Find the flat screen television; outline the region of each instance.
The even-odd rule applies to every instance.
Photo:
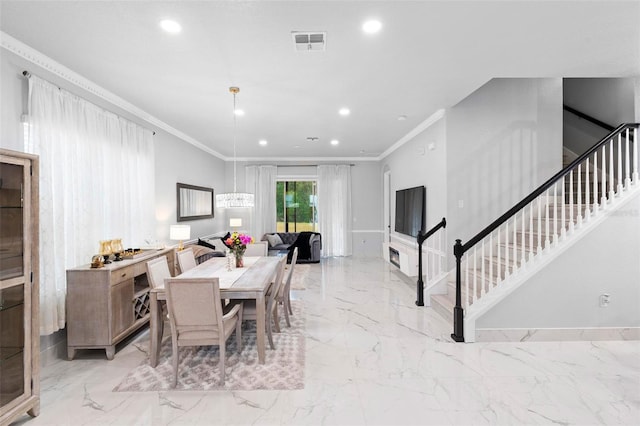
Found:
[[[422,186],[412,188],[404,189],[396,191],[395,229],[396,232],[416,237],[421,230],[423,230],[425,218],[426,204],[426,188]]]

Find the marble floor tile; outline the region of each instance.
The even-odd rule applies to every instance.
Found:
[[[332,425],[377,425],[560,424],[565,425],[640,424],[640,341],[487,342],[461,345],[450,340],[451,326],[430,308],[415,306],[415,285],[407,283],[394,268],[380,259],[332,258],[311,266],[304,282],[305,290],[295,290],[291,298],[305,302],[306,365],[304,389],[290,391],[112,392],[125,375],[148,356],[148,331],[143,331],[118,349],[114,360],[107,361],[103,351],[80,351],[74,361],[58,360],[42,369],[41,415],[36,418],[23,417],[15,424],[22,425]]]

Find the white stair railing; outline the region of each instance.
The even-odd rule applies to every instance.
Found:
[[[623,124],[542,185],[523,200],[465,244],[457,240],[453,250],[456,257],[456,306],[454,310],[454,332],[451,337],[457,341],[464,341],[463,325],[464,311],[502,285],[511,277],[526,269],[540,256],[546,253],[585,224],[594,219],[622,196],[631,186],[638,184],[638,124]]]

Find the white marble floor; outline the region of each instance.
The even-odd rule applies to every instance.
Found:
[[[325,259],[321,265],[314,265],[306,281],[307,289],[294,295],[305,302],[307,343],[305,389],[295,391],[246,391],[121,393],[112,391],[130,369],[139,364],[147,355],[133,344],[120,348],[113,361],[106,361],[103,351],[83,352],[72,362],[60,360],[44,368],[42,374],[41,415],[35,419],[21,418],[19,425],[147,425],[292,424],[327,425],[518,424],[640,424],[640,342],[545,342],[456,344],[449,339],[450,329],[431,309],[415,307],[415,288],[402,281],[381,259]]]

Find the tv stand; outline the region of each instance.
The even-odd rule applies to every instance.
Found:
[[[402,240],[396,239],[392,239],[392,241],[383,243],[383,258],[388,262],[394,265],[404,274],[409,277],[418,277],[418,252],[417,243],[413,242],[405,242]]]

